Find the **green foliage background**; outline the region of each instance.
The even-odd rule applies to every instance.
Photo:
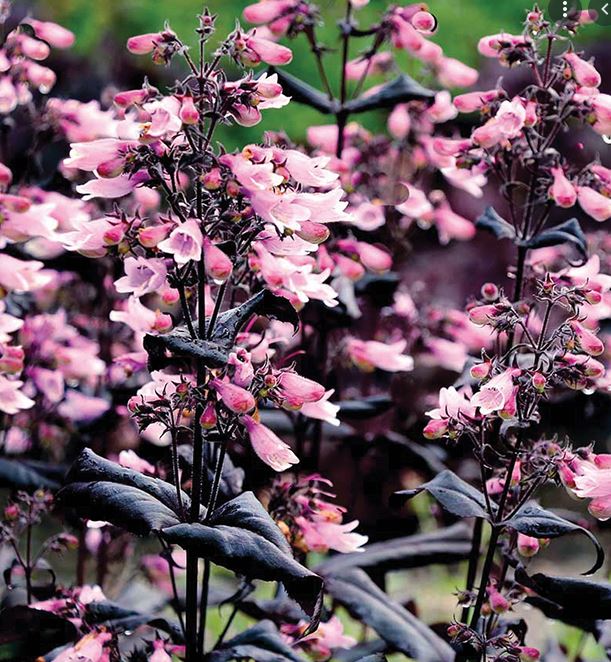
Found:
[[[113,64],[126,57],[149,74],[153,81],[158,81],[160,73],[144,56],[139,58],[123,54],[125,41],[131,35],[159,30],[166,20],[186,43],[195,44],[196,15],[206,6],[218,16],[217,35],[222,37],[232,30],[243,9],[255,0],[118,0],[33,0],[32,11],[39,17],[58,21],[76,33],[77,42],[73,52],[82,56],[89,56],[103,80],[113,82]],[[502,31],[519,32],[527,10],[531,6],[528,0],[429,0],[429,8],[438,17],[439,29],[433,40],[442,46],[446,54],[477,67],[480,61],[476,48],[478,39],[484,35]],[[235,129],[221,136],[230,149],[245,142],[259,141],[263,131],[285,129],[294,139],[302,139],[308,125],[326,123],[326,119],[313,111],[293,104],[286,109],[267,112],[263,122],[252,129]],[[319,4],[326,24],[320,31],[320,40],[332,49],[337,46],[337,22],[344,12],[345,0],[319,0]],[[291,42],[295,58],[286,70],[315,85],[319,85],[317,73],[305,39],[301,38]],[[369,25],[392,3],[387,0],[371,0],[369,5],[356,14],[361,25]],[[401,53],[398,59],[402,69],[422,80],[421,64]],[[326,58],[329,77],[336,86],[339,76],[339,55],[332,51]],[[579,40],[600,39],[608,28],[590,25]],[[364,123],[371,128],[379,128],[383,121],[382,117],[364,117]],[[366,39],[354,45],[350,57],[355,57],[370,41]]]

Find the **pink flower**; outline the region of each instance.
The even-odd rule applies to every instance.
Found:
[[[611,216],[611,198],[602,195],[590,187],[580,186],[577,189],[577,195],[580,206],[586,213],[596,220],[602,222],[608,220]]]
[[[243,12],[244,19],[250,23],[259,24],[269,23],[278,18],[296,5],[296,0],[260,0],[260,1],[246,7]]]
[[[554,179],[549,191],[549,195],[556,203],[559,207],[568,208],[573,207],[577,199],[577,191],[574,185],[566,177],[562,168],[560,167],[550,168]]]
[[[462,417],[475,418],[476,414],[475,406],[469,400],[463,392],[457,391],[455,387],[444,388],[440,389],[439,398],[439,406],[436,408],[427,412],[425,414],[435,421],[458,420]]]
[[[58,413],[65,418],[77,423],[89,422],[99,418],[109,410],[110,406],[109,402],[102,398],[87,395],[78,391],[72,389],[67,392],[65,400],[58,406]]]
[[[219,379],[214,379],[210,381],[210,385],[217,393],[226,407],[235,413],[240,414],[245,414],[253,410],[256,406],[256,402],[252,394],[245,389],[230,382],[226,382]]]
[[[49,283],[52,279],[52,274],[48,272],[43,272],[44,263],[36,261],[26,261],[15,258],[6,254],[0,254],[0,286],[6,290],[17,292],[29,292],[43,287]]]
[[[137,333],[143,333],[157,332],[162,333],[168,331],[172,326],[172,319],[170,315],[162,313],[158,310],[154,311],[143,305],[138,297],[132,295],[128,298],[126,306],[123,310],[114,310],[110,312],[109,318],[113,321],[125,324]]]
[[[105,644],[112,639],[112,634],[108,632],[96,632],[94,631],[84,636],[74,645],[65,650],[54,658],[54,662],[74,662],[78,661],[89,662],[106,662],[109,660],[108,653],[105,649]]]
[[[308,548],[312,551],[324,552],[332,549],[341,553],[347,553],[365,551],[360,548],[368,541],[368,537],[352,532],[360,523],[356,520],[343,524],[338,522],[321,520],[309,520],[303,517],[296,517],[295,522],[299,527]]]
[[[293,452],[288,445],[284,442],[271,430],[250,416],[242,416],[241,420],[248,432],[251,444],[258,457],[276,471],[281,472],[287,470],[291,466],[298,463],[299,459]]]
[[[356,639],[350,636],[344,635],[344,628],[342,622],[337,616],[333,615],[328,621],[320,623],[316,631],[308,635],[297,640],[296,645],[306,649],[315,660],[326,660],[331,658],[334,650],[341,648],[348,649],[356,645]],[[282,626],[282,631],[293,635],[302,634],[306,629],[309,624],[305,621],[301,621],[296,625],[289,625]]]
[[[291,371],[284,371],[277,376],[278,382],[275,389],[281,401],[282,406],[289,409],[298,409],[306,403],[313,403],[319,401],[325,394],[325,388],[316,382]]]
[[[225,282],[230,276],[233,270],[233,264],[229,257],[210,240],[206,237],[203,241],[203,247],[206,273],[218,284]]]
[[[199,113],[195,105],[191,96],[185,96],[182,100],[180,109],[179,116],[183,123],[188,125],[192,125],[197,123],[199,119]]]
[[[409,133],[411,126],[411,119],[406,104],[397,104],[388,117],[388,129],[391,135],[398,140],[404,139]]]
[[[41,39],[56,48],[64,49],[69,48],[74,44],[75,38],[74,34],[67,29],[53,22],[43,21],[37,20],[29,17],[26,22],[31,25],[37,38]]]
[[[96,178],[76,187],[76,191],[82,195],[84,200],[90,200],[99,197],[112,199],[126,196],[130,194],[138,184],[138,179],[124,174],[118,176],[109,178]]]
[[[204,239],[200,229],[198,221],[194,219],[190,219],[178,225],[170,234],[169,237],[158,244],[158,248],[164,252],[173,256],[176,263],[181,266],[186,265],[190,260],[199,261],[201,257]]]
[[[438,231],[441,244],[447,244],[451,239],[455,239],[463,241],[468,240],[474,237],[476,232],[474,224],[467,219],[457,214],[445,203],[433,211],[433,219]]]
[[[539,539],[518,532],[517,544],[517,548],[520,555],[527,558],[531,557],[537,554],[540,548],[540,544]]]
[[[164,31],[166,32],[147,33],[134,36],[129,38],[127,42],[127,50],[134,54],[138,54],[139,55],[151,53],[157,46],[164,43],[171,36],[176,36],[170,31]]]
[[[456,96],[453,102],[455,107],[461,112],[468,113],[480,110],[486,105],[500,96],[501,92],[497,89],[491,89],[493,90],[471,92]]]
[[[265,38],[256,36],[256,31],[253,30],[242,38],[238,38],[237,45],[239,56],[243,63],[253,66],[262,62],[272,65],[284,65],[291,62],[293,55],[290,49]]]
[[[428,33],[432,33],[435,29],[437,22],[434,16],[427,11],[418,11],[411,17],[411,22],[415,29],[421,32]]]
[[[566,52],[563,57],[570,65],[575,79],[580,86],[591,88],[598,88],[601,83],[601,77],[597,70],[589,63],[583,60],[574,52]]]
[[[512,35],[508,33],[500,33],[483,37],[479,41],[478,46],[478,50],[483,56],[498,58],[502,49],[522,44],[528,43],[528,39],[521,35]]]
[[[132,450],[124,450],[119,453],[118,463],[122,466],[144,474],[155,475],[155,467],[150,463],[142,458]]]
[[[334,393],[334,389],[330,389],[317,401],[309,403],[304,403],[299,411],[304,416],[323,421],[331,425],[339,426],[340,422],[337,417],[340,407],[328,401]]]
[[[495,118],[491,118],[483,125],[474,130],[471,137],[474,144],[484,148],[491,148],[503,141],[505,138],[502,128]]]
[[[592,98],[591,103],[592,109],[594,113],[596,121],[593,126],[594,130],[600,134],[606,134],[611,133],[611,95],[605,94],[598,94]]]
[[[449,92],[444,90],[439,92],[436,94],[434,103],[427,109],[426,114],[434,123],[443,123],[455,118],[458,114],[458,111],[453,104],[451,96]]]
[[[19,380],[9,380],[5,375],[0,375],[0,411],[9,414],[16,414],[21,410],[28,409],[34,406],[35,402],[22,393],[20,389],[23,385],[23,382]]]
[[[480,387],[480,389],[471,399],[471,404],[479,408],[482,415],[487,415],[497,411],[501,411],[512,405],[515,398],[514,378],[522,372],[518,369],[509,369],[491,378],[487,383]]]
[[[577,474],[574,479],[575,486],[574,491],[578,497],[592,499],[589,505],[589,509],[593,516],[600,520],[604,521],[611,518],[611,467],[601,468],[597,467],[595,463],[591,462],[584,462],[579,465],[578,476]]]
[[[468,66],[456,59],[447,57],[442,57],[439,63],[437,75],[439,81],[443,86],[450,87],[468,87],[474,84],[477,80],[479,75],[477,70]]]
[[[502,102],[495,116],[497,122],[502,133],[505,138],[512,138],[517,136],[524,126],[526,117],[526,111],[524,106],[519,98],[515,98],[512,102],[507,100]]]
[[[575,320],[571,320],[569,324],[574,333],[579,345],[584,352],[591,356],[598,356],[604,352],[604,344],[594,333]]]
[[[365,341],[355,338],[349,338],[347,341],[347,352],[354,364],[363,371],[368,372],[372,371],[377,368],[390,372],[411,371],[414,365],[413,358],[403,354],[408,342],[404,339],[388,344],[376,341]]]
[[[138,257],[128,257],[124,262],[124,268],[126,275],[115,281],[115,287],[118,292],[123,293],[130,293],[137,297],[141,297],[150,293],[156,292],[162,289],[166,282],[167,271],[164,259],[158,259]]]
[[[172,662],[172,657],[166,652],[165,647],[164,640],[158,639],[153,642],[154,651],[150,657],[148,658],[148,662]]]

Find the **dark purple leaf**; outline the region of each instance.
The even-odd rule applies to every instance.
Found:
[[[597,571],[603,564],[605,555],[601,545],[594,535],[586,529],[549,511],[548,511],[533,503],[529,503],[521,507],[516,514],[503,523],[523,534],[537,538],[554,538],[577,532],[585,534],[592,542],[596,550],[596,560],[594,565],[586,574],[591,574]]]
[[[489,520],[484,496],[476,489],[461,479],[450,470],[444,470],[430,481],[414,489],[399,491],[394,493],[391,498],[391,502],[399,505],[425,491],[435,498],[445,510],[459,517],[475,517]]]
[[[516,236],[514,227],[499,215],[493,207],[488,207],[485,211],[476,221],[476,227],[490,232],[499,239],[515,239]]]
[[[399,651],[419,662],[450,662],[454,660],[455,654],[451,647],[434,633],[431,629],[403,607],[389,598],[383,591],[379,589],[363,570],[354,569],[333,577],[326,577],[326,590],[335,600],[346,608],[352,616],[373,629],[388,644],[389,648]]]
[[[382,86],[378,91],[369,94],[365,94],[354,100],[350,101],[345,104],[343,109],[346,113],[351,114],[386,108],[393,108],[399,104],[417,100],[433,102],[435,96],[435,92],[426,88],[406,74],[402,73],[392,81]]]
[[[584,262],[587,260],[587,239],[576,218],[572,218],[554,227],[546,229],[522,245],[533,249],[564,244],[567,243],[573,246],[578,252]]]
[[[281,85],[283,89],[283,93],[291,97],[292,101],[309,106],[324,114],[333,114],[339,112],[339,106],[337,102],[331,100],[325,95],[315,88],[294,76],[282,70],[277,70],[271,67],[270,71],[278,75],[278,81]]]

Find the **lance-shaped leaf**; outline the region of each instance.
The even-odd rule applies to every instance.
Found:
[[[336,101],[331,101],[328,97],[315,88],[296,77],[282,70],[277,70],[274,68],[270,68],[270,72],[276,74],[283,89],[283,93],[291,97],[293,101],[309,106],[324,114],[333,114],[339,112],[339,106]]]
[[[411,101],[418,100],[433,102],[436,93],[426,88],[406,74],[402,73],[392,81],[384,85],[374,93],[361,95],[360,97],[346,103],[343,108],[344,112],[351,114],[386,108],[393,108],[397,105]]]
[[[0,458],[0,487],[7,487],[13,489],[18,489],[28,491],[34,491],[40,488],[52,490],[58,489],[60,485],[57,481],[41,472],[37,467],[32,466],[28,463]]]
[[[568,577],[554,577],[539,573],[529,576],[523,568],[517,568],[515,575],[517,582],[536,592],[539,596],[561,608],[564,616],[583,620],[587,619],[598,620],[611,619],[611,583]]]
[[[576,218],[572,218],[554,227],[548,228],[523,244],[532,249],[558,245],[568,243],[576,249],[584,262],[587,260],[587,239]]]
[[[175,486],[162,480],[146,476],[136,471],[121,466],[98,455],[89,449],[84,449],[72,466],[66,478],[66,483],[85,483],[99,481],[103,481],[136,488],[151,496],[176,514],[181,513]],[[181,491],[182,502],[185,509],[189,509],[191,501],[189,496]],[[101,519],[95,517],[91,519]]]
[[[184,638],[181,628],[177,623],[173,623],[164,618],[126,608],[109,601],[103,601],[87,604],[85,610],[88,623],[104,627],[113,632],[121,632],[132,631],[144,624],[148,624],[152,627],[170,634],[174,643],[184,643]]]
[[[349,649],[344,649],[340,650],[335,654],[333,659],[337,662],[363,662],[367,660],[371,662],[385,662],[386,660],[384,653],[388,648],[387,643],[380,639],[376,639],[360,643]]]
[[[393,539],[365,546],[362,552],[335,555],[314,569],[323,576],[342,573],[351,568],[372,568],[384,572],[440,564],[456,563],[468,557],[471,549],[471,528],[464,523],[459,523],[450,527],[440,529],[430,533],[420,534]]]
[[[0,660],[18,661],[23,660],[33,660],[58,647],[73,641],[77,638],[77,631],[75,626],[69,621],[53,613],[28,607],[23,605],[19,605],[2,609],[0,616]]]
[[[370,627],[393,649],[401,652],[419,662],[450,662],[455,656],[451,647],[416,617],[399,604],[390,599],[383,591],[379,589],[363,570],[354,569],[338,575],[326,578],[326,590],[334,599],[348,610],[351,615]]]
[[[263,290],[242,304],[219,315],[211,337],[207,339],[191,337],[186,327],[179,327],[170,333],[158,336],[147,334],[144,338],[143,345],[149,356],[149,370],[165,368],[172,361],[168,354],[177,359],[199,359],[208,367],[217,368],[226,364],[230,352],[234,345],[238,333],[251,317],[255,314],[291,323],[296,331],[299,324],[299,318],[294,308],[287,299],[277,296],[267,290]]]
[[[596,560],[594,565],[585,575],[595,573],[602,565],[604,560],[604,552],[599,542],[591,532],[579,525],[565,519],[533,503],[528,503],[523,506],[509,519],[503,523],[523,534],[537,538],[554,538],[577,532],[584,534],[591,540],[596,550]]]
[[[275,625],[270,620],[264,620],[224,643],[217,649],[205,656],[206,662],[225,662],[231,660],[251,659],[257,662],[303,662],[303,658],[296,654],[292,648],[285,642]]]
[[[206,523],[180,524],[169,527],[160,533],[168,543],[179,545],[185,549],[248,578],[282,582],[291,597],[297,601],[312,618],[314,629],[319,620],[322,600],[322,579],[296,561],[284,536],[262,505],[251,492],[247,492],[217,508]]]
[[[476,221],[476,227],[490,232],[499,239],[515,239],[516,236],[514,227],[499,215],[493,207],[488,207],[480,217]]]
[[[156,498],[137,488],[105,481],[70,483],[59,492],[59,498],[62,503],[74,508],[81,517],[109,522],[134,534],[144,536],[179,523],[179,519],[175,513]]]
[[[414,489],[398,491],[391,496],[391,503],[401,504],[424,491],[426,491],[438,501],[443,508],[452,514],[462,518],[467,517],[475,517],[485,519],[489,519],[484,496],[476,489],[461,479],[450,470],[444,470],[430,481]]]

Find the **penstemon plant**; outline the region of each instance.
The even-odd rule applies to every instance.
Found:
[[[197,47],[190,49],[171,26],[127,40],[128,54],[180,72],[174,83],[105,93],[101,104],[49,96],[57,75],[39,62],[74,43],[74,35],[56,23],[12,17],[10,2],[0,2],[0,187],[0,411],[2,415],[0,480],[10,491],[0,528],[6,589],[0,613],[0,658],[103,662],[132,661],[329,660],[383,662],[388,654],[421,662],[575,660],[552,643],[545,652],[520,617],[524,603],[606,642],[611,588],[602,581],[533,573],[528,560],[561,535],[585,536],[595,551],[588,575],[604,567],[603,547],[582,517],[539,505],[562,484],[601,521],[611,517],[610,456],[563,440],[553,413],[574,395],[608,391],[605,348],[598,326],[609,316],[611,248],[605,235],[588,232],[564,211],[577,205],[597,223],[611,216],[611,174],[598,160],[578,166],[562,140],[576,125],[603,135],[611,133],[609,96],[599,92],[601,75],[570,41],[593,14],[573,11],[555,24],[537,7],[528,13],[522,35],[502,33],[480,39],[479,53],[529,77],[518,92],[502,84],[452,97],[447,89],[474,86],[479,72],[444,54],[434,39],[437,21],[425,4],[390,5],[368,26],[359,19],[367,0],[346,0],[337,32],[338,54],[319,40],[324,11],[307,0],[260,0],[244,9],[244,22],[219,41],[215,16],[203,8],[195,27]],[[431,227],[448,259],[481,229],[516,247],[510,286],[487,281],[463,310],[428,289],[421,274]],[[442,564],[455,568],[467,566],[452,574],[459,602],[440,627],[421,621],[422,599],[406,606],[387,591],[387,573]],[[232,153],[219,143],[219,131],[237,125],[252,127],[290,102],[306,104],[334,122],[308,128],[306,146],[277,131]],[[389,499],[394,507],[409,504],[428,531],[396,536],[406,520],[392,519],[392,531],[358,522],[359,502],[377,499],[380,513]],[[306,39],[321,84],[318,90],[283,69],[294,57],[284,39]],[[474,223],[453,209],[463,195],[482,205],[490,179],[503,197]],[[356,476],[384,453],[387,461],[377,485],[357,486]],[[355,121],[371,111],[386,114],[388,133],[375,134]],[[419,83],[402,71],[400,52],[421,66]],[[348,460],[356,467],[348,490],[335,466]],[[412,499],[425,491],[437,504],[431,517]],[[436,275],[450,291],[449,266]],[[477,124],[468,138],[461,113]]]

